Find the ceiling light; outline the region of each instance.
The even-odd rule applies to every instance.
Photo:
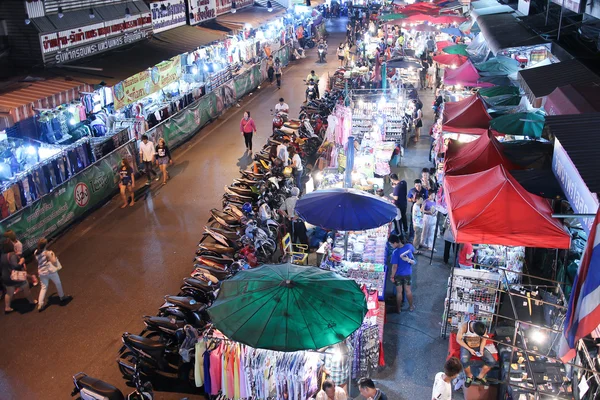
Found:
[[[130,18],[131,16],[130,8],[128,7],[126,7],[125,10],[125,18]]]
[[[28,14],[26,14],[26,17],[24,21],[26,25],[28,25],[32,22],[31,21]]]
[[[93,8],[90,8],[89,13],[89,17],[90,19],[94,19],[95,18],[95,14],[94,13]]]
[[[267,6],[268,12],[272,12],[273,10],[272,4],[270,0],[267,1]]]
[[[58,9],[58,13],[57,15],[59,19],[63,18],[64,16],[62,7],[59,6]]]

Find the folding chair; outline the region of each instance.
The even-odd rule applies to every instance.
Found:
[[[290,261],[292,264],[303,265],[308,265],[308,246],[303,244],[293,244],[289,233],[282,237],[282,249],[284,259],[289,253],[290,257]]]

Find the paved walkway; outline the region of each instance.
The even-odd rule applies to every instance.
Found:
[[[114,384],[125,392],[129,391],[118,371],[115,360],[122,332],[138,333],[142,328],[141,315],[155,314],[165,294],[178,293],[181,278],[189,274],[195,248],[212,207],[220,207],[224,186],[229,184],[250,161],[244,154],[244,143],[238,129],[243,110],[250,110],[257,124],[258,134],[254,141],[256,150],[271,136],[271,111],[279,97],[284,97],[295,116],[304,98],[305,85],[302,81],[312,68],[319,74],[335,71],[335,48],[345,34],[345,20],[333,20],[328,23],[330,49],[327,64],[316,64],[316,51],[310,51],[307,59],[292,63],[284,72],[282,90],[268,84],[244,99],[239,108],[233,108],[174,153],[175,164],[170,170],[172,178],[166,186],[153,186],[142,194],[135,206],[120,210],[120,199],[114,199],[57,240],[51,247],[58,254],[64,267],[60,274],[66,291],[75,298],[66,308],[53,304],[43,313],[32,312],[0,315],[0,391],[2,399],[68,399],[72,388],[71,376],[80,371]],[[421,260],[415,272],[414,287],[417,312],[389,316],[385,337],[386,368],[374,377],[391,399],[427,400],[434,376],[445,359],[446,343],[438,338],[448,271],[444,267]],[[400,173],[408,182],[418,176],[421,168],[428,165],[427,156],[428,145],[425,140],[415,148],[413,144],[407,150]],[[423,133],[427,132],[431,118],[431,95],[422,93],[426,121]],[[158,399],[181,399],[184,389],[170,388],[170,392],[157,393]],[[202,399],[197,395],[185,395],[190,399]]]

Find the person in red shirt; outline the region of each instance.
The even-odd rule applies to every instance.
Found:
[[[242,135],[244,136],[246,148],[252,154],[252,138],[254,133],[256,133],[256,127],[254,121],[250,116],[250,111],[245,111],[242,119],[240,122],[240,130]]]
[[[474,250],[472,243],[464,243],[461,248],[458,255],[458,262],[460,267],[468,269],[473,268],[473,264]]]

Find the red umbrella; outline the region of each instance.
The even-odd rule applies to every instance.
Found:
[[[433,60],[439,63],[444,65],[458,67],[465,63],[468,59],[467,57],[461,55],[453,54],[441,54],[433,57]]]
[[[458,24],[463,22],[467,20],[468,19],[463,17],[457,16],[452,16],[446,15],[448,16],[438,16],[434,18],[430,22],[437,24],[451,24],[456,23]]]
[[[435,12],[439,14],[440,7],[436,5],[429,3],[416,3],[408,5],[407,5],[401,9],[406,10],[412,10],[425,11],[431,13]]]
[[[440,52],[446,47],[452,46],[456,44],[455,43],[451,41],[438,41],[437,43],[436,41],[437,51]]]
[[[434,32],[439,31],[439,29],[432,25],[426,24],[420,24],[416,26],[413,28],[417,31],[426,32]]]
[[[421,13],[419,13],[411,15],[403,20],[404,21],[408,23],[422,23],[426,21],[431,22],[431,20],[435,17],[433,16]]]

